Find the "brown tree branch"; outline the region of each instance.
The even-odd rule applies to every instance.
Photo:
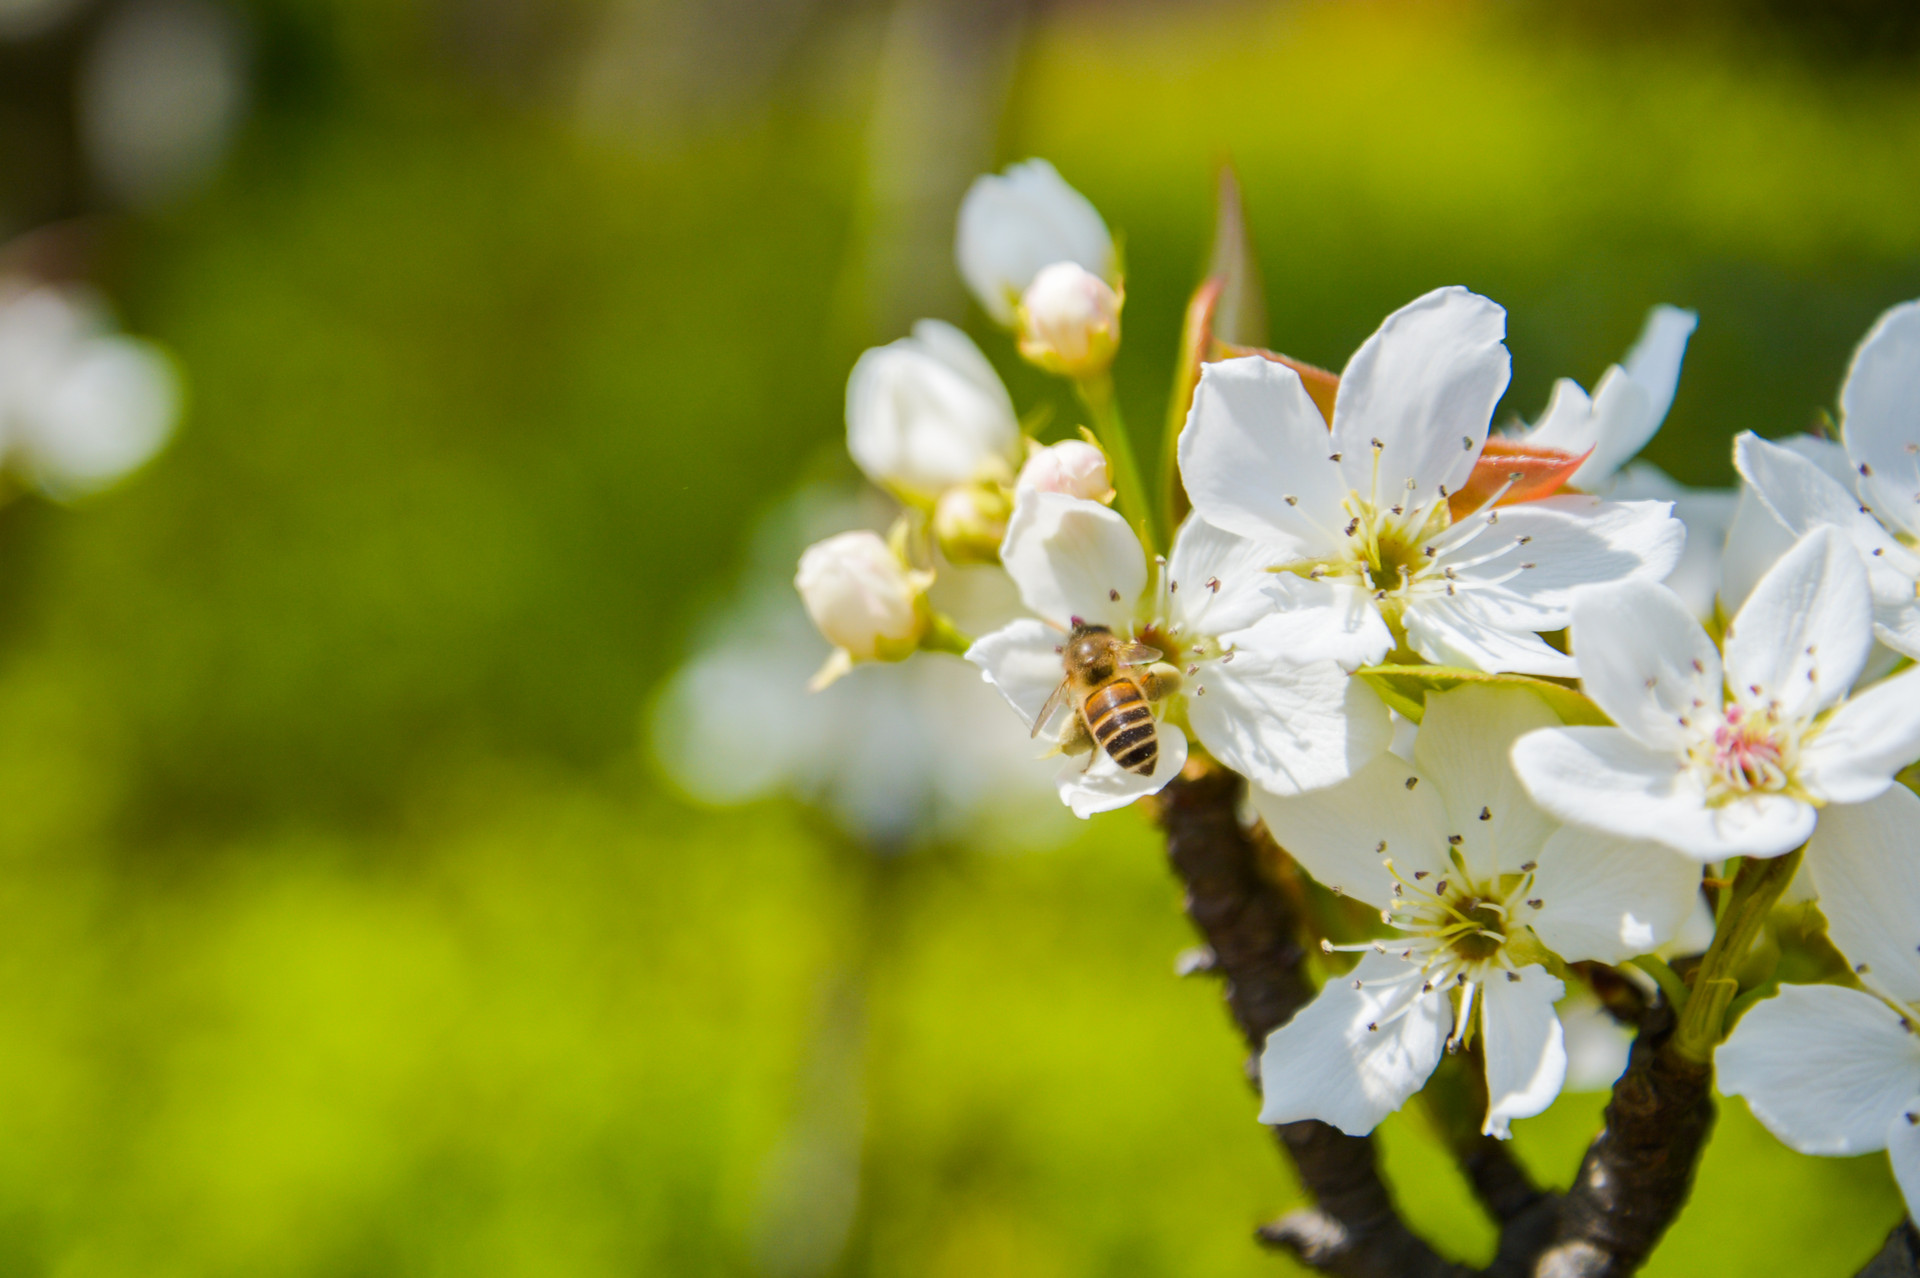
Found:
[[[1683,1205],[1714,1116],[1709,1070],[1669,1050],[1675,1017],[1663,1002],[1646,1005],[1627,1070],[1616,1084],[1601,1133],[1590,1146],[1572,1189],[1562,1198],[1536,1188],[1503,1143],[1466,1131],[1448,1139],[1477,1197],[1501,1227],[1499,1248],[1486,1278],[1617,1278],[1638,1269]],[[1163,791],[1157,804],[1172,867],[1187,888],[1186,909],[1206,941],[1205,960],[1187,968],[1224,976],[1229,1011],[1253,1051],[1313,996],[1297,907],[1262,869],[1260,846],[1238,821],[1243,780],[1215,766],[1197,762]],[[1444,1260],[1402,1221],[1378,1168],[1373,1143],[1310,1120],[1273,1128],[1315,1203],[1261,1229],[1261,1241],[1289,1250],[1311,1268],[1353,1278],[1464,1278],[1477,1271]],[[1920,1240],[1897,1229],[1883,1256],[1901,1239]]]

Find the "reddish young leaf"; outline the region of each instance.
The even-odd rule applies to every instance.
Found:
[[[1465,487],[1449,495],[1449,507],[1456,520],[1471,513],[1499,494],[1497,505],[1507,505],[1543,499],[1557,493],[1593,450],[1577,454],[1489,437]]]

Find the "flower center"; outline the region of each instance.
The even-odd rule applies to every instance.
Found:
[[[1452,911],[1459,921],[1454,926],[1449,945],[1453,952],[1467,963],[1482,963],[1493,958],[1506,943],[1507,916],[1504,905],[1471,896],[1461,896],[1452,901]]]
[[[1727,708],[1723,723],[1693,749],[1693,761],[1702,772],[1711,798],[1726,799],[1757,792],[1782,792],[1791,786],[1796,751],[1776,712],[1771,709],[1756,711],[1736,705]]]

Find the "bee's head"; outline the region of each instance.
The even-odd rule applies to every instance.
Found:
[[[1068,664],[1089,679],[1100,681],[1111,677],[1115,672],[1113,633],[1108,626],[1085,623],[1075,617],[1073,629],[1069,636],[1065,654]]]

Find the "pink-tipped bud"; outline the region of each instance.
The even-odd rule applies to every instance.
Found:
[[[865,529],[841,533],[810,546],[800,558],[795,584],[812,619],[824,637],[853,660],[900,660],[914,652],[925,624],[920,599],[925,587],[878,534]]]
[[[1057,262],[1041,270],[1023,295],[1018,311],[1020,352],[1027,360],[1055,374],[1081,379],[1105,373],[1119,347],[1122,296],[1102,278],[1074,262]]]
[[[1016,490],[1058,493],[1089,500],[1106,501],[1113,494],[1108,459],[1098,447],[1082,440],[1068,440],[1057,444],[1035,450],[1027,460],[1018,477]]]

